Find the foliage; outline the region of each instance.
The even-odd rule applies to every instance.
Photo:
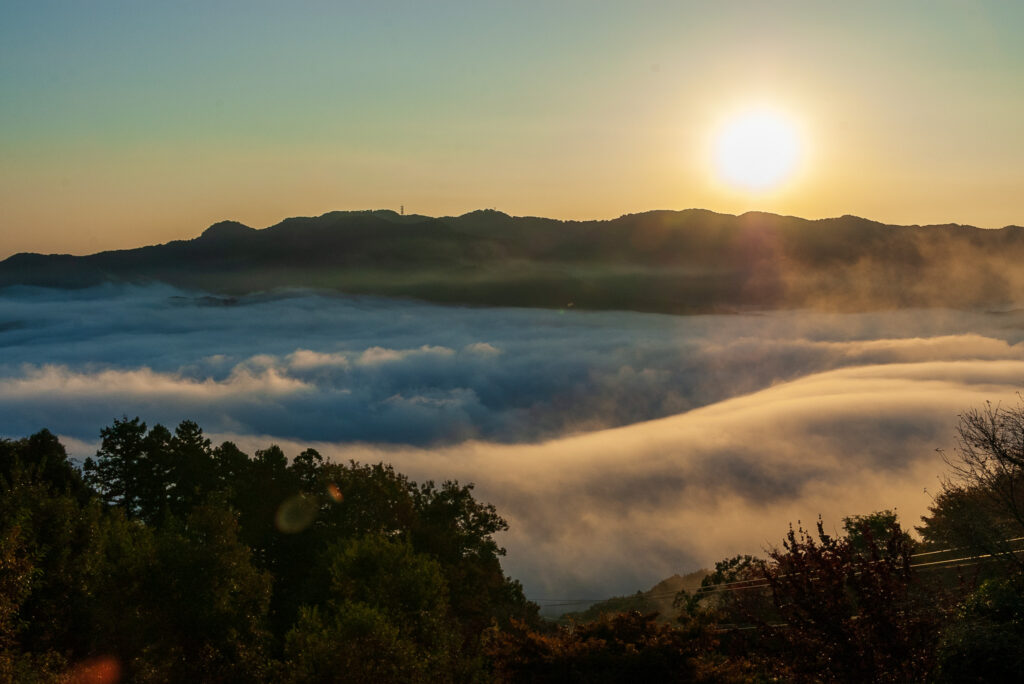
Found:
[[[869,555],[874,552],[887,553],[907,551],[912,554],[916,549],[917,545],[911,536],[900,527],[897,514],[891,510],[885,510],[866,515],[856,515],[843,518],[843,528],[846,534],[846,540],[854,554]],[[884,548],[878,546],[882,541],[886,542]]]
[[[464,638],[468,641],[476,640],[493,618],[504,622],[516,618],[533,622],[537,620],[538,607],[526,601],[519,583],[504,576],[500,568],[500,559],[505,553],[492,536],[508,528],[507,523],[497,513],[493,505],[477,503],[472,494],[473,484],[462,485],[447,480],[439,488],[429,481],[416,490],[414,497],[420,518],[411,530],[411,541],[416,548],[439,560],[448,586],[453,589],[451,597],[452,609],[461,617]]]
[[[643,614],[636,611],[614,615],[604,615],[594,622],[557,628],[553,634],[542,634],[515,620],[507,629],[491,629],[487,642],[487,653],[493,663],[495,680],[502,682],[612,682],[635,681],[685,682],[706,681],[697,656],[709,649],[713,642],[705,635],[697,638],[658,621],[656,614]]]
[[[572,621],[578,623],[589,622],[597,619],[604,613],[615,614],[636,611],[644,614],[657,613],[660,620],[667,623],[674,623],[679,602],[680,595],[697,590],[709,573],[704,568],[684,575],[675,574],[661,581],[646,591],[639,591],[631,595],[612,597],[592,604],[583,610],[565,613],[558,619],[562,622]]]
[[[961,414],[957,428],[958,444],[952,455],[946,458],[952,472],[930,509],[931,516],[923,518],[924,525],[918,529],[927,543],[935,547],[962,547],[969,553],[994,555],[1017,572],[1024,571],[1024,560],[1017,551],[1021,545],[1013,541],[1024,536],[1024,398],[1017,405],[1008,408],[987,403],[982,409],[971,409]]]
[[[474,500],[471,485],[414,483],[387,465],[331,464],[311,448],[291,460],[274,444],[249,456],[228,441],[215,448],[196,423],[184,420],[174,431],[125,416],[102,430],[97,456],[86,460],[83,479],[53,435],[45,431],[26,439],[0,443],[0,681],[48,681],[112,663],[127,681],[299,681],[362,677],[393,681],[471,681],[482,676],[481,632],[494,621],[506,625],[512,616],[535,621],[537,608],[524,598],[521,586],[504,575],[494,535],[508,527],[493,507]]]
[[[927,544],[935,548],[953,548],[956,556],[978,558],[973,569],[975,576],[984,579],[960,604],[954,618],[945,625],[938,651],[938,681],[1009,681],[1017,679],[1024,664],[1024,568],[1019,538],[1024,536],[1024,402],[1023,398],[1016,406],[1006,407],[987,403],[980,409],[970,409],[959,416],[957,448],[946,460],[952,471],[918,530]]]
[[[984,581],[961,605],[954,620],[950,621],[942,637],[938,651],[937,680],[941,682],[988,682],[1016,680],[1024,668],[1024,590],[1019,579],[1001,578]]]
[[[438,563],[425,554],[417,553],[408,542],[373,535],[337,544],[328,551],[331,581],[328,600],[322,605],[302,608],[297,625],[287,634],[285,669],[295,681],[333,681],[339,671],[356,681],[453,681],[460,642],[455,624],[448,612],[447,589]]]
[[[706,623],[732,623],[745,622],[756,619],[762,621],[768,620],[766,596],[760,589],[764,583],[764,560],[747,554],[734,556],[717,562],[713,571],[702,579],[700,588],[692,593],[682,591],[677,594],[675,604],[687,617],[698,617]]]
[[[143,489],[152,484],[148,475],[158,469],[159,455],[146,440],[146,425],[137,417],[130,420],[126,416],[100,431],[101,442],[96,461],[90,458],[86,460],[84,467],[87,481],[99,492],[105,505],[119,505],[131,514],[140,514]]]
[[[820,519],[814,536],[801,527],[789,530],[781,549],[773,550],[763,572],[785,626],[778,631],[789,647],[783,657],[799,679],[843,682],[892,681],[922,681],[933,667],[933,650],[942,614],[935,610],[935,597],[916,592],[911,562],[913,543],[888,511],[865,518],[847,518],[848,537],[834,537],[825,533]]]

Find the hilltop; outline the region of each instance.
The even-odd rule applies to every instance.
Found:
[[[0,287],[18,285],[75,288],[110,282],[160,282],[230,296],[290,287],[317,288],[347,293],[408,297],[443,303],[651,311],[670,313],[725,312],[749,308],[824,307],[851,310],[924,306],[997,307],[1011,306],[1024,278],[1024,227],[1010,226],[995,231],[960,225],[892,226],[853,216],[814,220],[756,212],[736,216],[693,209],[682,211],[653,211],[600,221],[565,221],[533,217],[515,217],[493,210],[475,211],[456,217],[403,216],[391,211],[331,212],[318,217],[291,218],[261,230],[231,221],[215,223],[194,239],[85,256],[17,254],[0,263]]]
[[[602,614],[615,614],[636,611],[645,614],[658,613],[657,620],[667,623],[674,623],[681,609],[674,605],[676,597],[682,590],[693,594],[701,585],[702,580],[710,574],[708,570],[702,569],[683,575],[675,574],[661,581],[646,591],[639,591],[629,596],[614,597],[594,604],[582,611],[565,613],[561,616],[561,620],[572,620],[579,623],[588,622],[598,619]]]

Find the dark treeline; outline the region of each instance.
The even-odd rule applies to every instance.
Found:
[[[127,417],[102,430],[102,446],[80,473],[68,460],[60,442],[47,430],[22,440],[0,442],[0,681],[56,681],[72,668],[117,667],[123,681],[475,681],[484,676],[481,636],[489,626],[509,624],[510,617],[536,625],[537,607],[525,601],[520,584],[505,577],[498,561],[503,552],[492,536],[507,526],[491,506],[475,501],[471,485],[414,483],[387,465],[329,464],[312,448],[289,460],[276,445],[247,456],[229,441],[214,448],[195,423],[183,421],[174,432]]]
[[[275,445],[248,456],[228,441],[215,448],[196,424],[185,420],[174,432],[127,417],[102,430],[100,451],[80,471],[70,463],[60,442],[46,430],[25,439],[0,441],[0,681],[48,681],[579,682],[799,682],[1014,681],[1024,660],[1024,410],[988,406],[961,415],[958,449],[947,457],[952,471],[913,540],[890,510],[846,518],[839,534],[794,527],[767,557],[739,556],[721,561],[696,590],[678,593],[673,622],[637,611],[604,613],[589,622],[543,623],[517,583],[504,576],[494,535],[507,526],[492,506],[475,501],[471,485],[412,483],[387,465],[331,464],[310,448],[290,460]]]

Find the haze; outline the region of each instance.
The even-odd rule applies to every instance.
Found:
[[[446,307],[390,300],[304,293],[246,296],[232,306],[163,286],[108,286],[76,291],[11,287],[0,292],[0,435],[25,435],[48,426],[78,459],[95,454],[98,429],[124,412],[172,425],[185,418],[196,420],[218,439],[231,439],[250,451],[276,441],[292,456],[311,445],[335,460],[388,461],[417,479],[475,481],[481,499],[495,503],[512,527],[500,540],[509,550],[505,571],[522,581],[531,597],[628,595],[676,572],[689,572],[736,553],[755,553],[779,541],[787,523],[895,508],[909,526],[925,511],[945,466],[935,449],[951,449],[957,413],[987,400],[1011,402],[1024,381],[1024,312],[982,313],[937,309],[841,314],[790,311],[748,315],[674,316],[637,313]]]

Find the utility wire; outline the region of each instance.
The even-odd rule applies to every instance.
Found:
[[[624,600],[636,598],[654,599],[678,596],[679,591],[654,594],[615,596],[600,599],[584,598],[551,598],[529,599],[545,608],[598,603],[616,600]],[[698,587],[693,594],[704,594],[722,591],[738,591],[768,587],[769,582],[761,577],[748,580],[739,580]],[[913,563],[908,567],[913,568],[939,569],[943,566],[961,565],[969,566],[997,558],[998,554],[989,553],[920,563]],[[910,558],[917,558],[955,551],[959,551],[970,547],[956,547],[948,549],[911,554]],[[1005,544],[1024,541],[1024,536],[1000,541]],[[1023,548],[1011,552],[1018,553],[1024,551]]]

